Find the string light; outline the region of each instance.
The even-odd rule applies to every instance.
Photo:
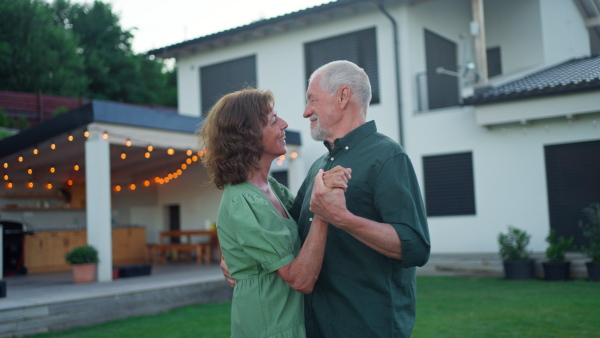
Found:
[[[69,179],[67,182],[67,185],[72,186],[73,184],[73,180]]]
[[[149,180],[145,180],[144,182],[144,186],[146,186],[146,187],[150,186],[150,181]]]
[[[89,131],[86,129],[85,129],[83,134],[85,138],[88,138],[89,136]]]
[[[193,150],[188,149],[186,152],[186,154],[187,156],[191,156],[193,152],[191,151]]]
[[[198,160],[198,156],[194,155],[193,157],[192,155],[192,160],[193,162],[197,162]]]
[[[186,170],[187,169],[187,165],[184,163],[182,164],[181,165],[181,169]]]
[[[150,143],[147,148],[148,152],[152,152],[153,151],[153,147]]]
[[[56,170],[54,165],[52,165],[49,170],[50,172],[51,173],[55,173]]]
[[[73,135],[70,133],[68,136],[68,141],[73,141],[74,139]]]
[[[199,151],[198,154],[200,157],[204,156],[204,151]]]
[[[283,162],[282,160],[278,160],[277,163],[278,166],[282,166]]]
[[[130,147],[132,145],[132,141],[128,138],[125,143],[127,147]]]
[[[167,152],[169,156],[170,155],[174,155],[175,152],[173,148],[168,148]]]
[[[178,169],[176,173],[179,175],[183,175],[181,174],[183,173],[181,169]]]
[[[191,158],[187,158],[186,160],[186,164],[190,165],[192,163],[192,159]]]
[[[123,151],[120,156],[122,160],[123,159],[126,159],[127,156],[125,152]]]
[[[73,168],[75,171],[79,171],[80,167],[78,164],[79,163],[76,163]]]
[[[23,156],[19,156],[18,159],[19,162],[23,162]]]
[[[102,135],[102,139],[107,140],[109,136],[108,132],[106,131],[104,131]]]
[[[285,155],[281,155],[280,157],[279,155],[279,159],[282,161],[286,160],[285,159]]]
[[[131,191],[136,190],[136,185],[132,183],[132,185],[131,183],[129,187]]]
[[[5,173],[3,177],[4,179],[4,180],[8,181],[9,179],[9,177],[7,173]]]
[[[6,186],[8,189],[12,189],[13,187],[13,183],[10,181],[9,180],[6,184]]]
[[[33,173],[32,168],[28,168],[27,171],[28,174],[31,175]]]
[[[38,150],[36,146],[33,150],[33,154],[36,155],[38,154]]]
[[[146,152],[145,154],[145,158],[150,158],[151,157],[151,153],[150,152]]]
[[[167,175],[169,176],[167,176],[169,180],[173,179],[173,174],[171,173],[169,174]]]
[[[292,152],[291,154],[291,158],[294,159],[298,157],[298,153],[296,152]]]
[[[31,189],[32,188],[34,187],[34,183],[33,181],[29,181],[27,184],[27,187]]]
[[[4,164],[4,168],[8,168],[9,166],[9,165],[6,161]]]
[[[173,176],[174,179],[178,178],[179,175],[176,173],[174,173]]]
[[[50,190],[52,189],[52,183],[50,182],[48,182],[46,186],[47,189]]]
[[[115,191],[118,192],[122,191],[121,190],[121,186],[120,185],[116,185],[115,187]]]
[[[54,150],[56,149],[56,145],[53,141],[50,146],[51,149]]]
[[[154,183],[160,183],[160,178],[159,177],[155,177],[154,181],[156,182]]]

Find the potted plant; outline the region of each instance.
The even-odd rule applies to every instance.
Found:
[[[519,280],[532,279],[534,275],[534,261],[528,257],[532,254],[527,250],[531,237],[532,236],[525,231],[509,225],[508,229],[508,233],[500,233],[498,236],[498,242],[500,246],[500,255],[503,261],[505,275],[506,279],[513,280]]]
[[[82,246],[76,247],[71,251],[66,254],[65,258],[68,263],[72,265],[72,269],[75,283],[85,283],[94,282],[96,279],[96,266],[99,261],[97,249],[90,245]]]
[[[575,238],[572,236],[568,239],[562,236],[558,236],[555,231],[556,230],[551,229],[549,234],[546,239],[546,241],[549,245],[546,251],[546,257],[548,261],[543,263],[544,276],[545,280],[551,281],[568,280],[570,276],[570,262],[565,262],[565,252],[570,249]]]
[[[588,275],[590,281],[600,281],[600,203],[593,203],[588,207],[583,209],[586,220],[579,223],[581,230],[582,228],[584,242],[581,248],[583,253],[591,259],[591,261],[586,263]]]

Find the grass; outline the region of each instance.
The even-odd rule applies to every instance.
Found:
[[[598,337],[600,330],[600,284],[579,280],[566,282],[522,281],[510,281],[494,278],[441,277],[418,277],[417,310],[417,323],[413,333],[413,338],[438,337]],[[70,330],[63,332],[38,335],[36,337],[203,337],[229,337],[229,303],[190,306],[157,315],[125,319],[91,327]]]

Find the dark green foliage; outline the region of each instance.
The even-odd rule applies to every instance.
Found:
[[[531,236],[525,231],[512,226],[508,226],[509,230],[507,234],[500,233],[498,236],[498,242],[500,246],[500,255],[504,261],[516,261],[529,259],[530,251],[527,250]]]
[[[176,81],[173,82],[174,72],[165,72],[163,62],[146,55],[133,53],[131,44],[133,37],[132,30],[125,30],[120,25],[118,16],[113,12],[110,4],[99,1],[91,3],[72,3],[67,0],[54,0],[51,4],[41,0],[13,0],[0,2],[0,80],[0,90],[28,92],[37,92],[41,90],[45,93],[73,97],[84,97],[140,104],[152,104],[176,107]]]
[[[570,249],[574,241],[574,237],[572,236],[568,239],[562,236],[557,236],[556,232],[551,229],[546,241],[549,245],[546,251],[546,255],[548,262],[553,263],[563,263],[565,260],[565,255],[566,251]]]
[[[85,246],[75,247],[72,251],[68,252],[65,256],[66,261],[71,265],[80,264],[97,263],[99,262],[98,253],[96,249],[92,246],[89,245]]]
[[[583,232],[584,242],[581,248],[583,253],[587,255],[594,263],[600,263],[600,203],[592,203],[589,207],[582,209],[585,216],[585,221],[580,221],[579,225]]]

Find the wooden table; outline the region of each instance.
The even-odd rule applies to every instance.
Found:
[[[184,231],[165,231],[160,233],[160,237],[159,244],[147,244],[150,258],[154,263],[166,263],[166,256],[168,252],[175,251],[179,254],[184,254],[189,261],[189,254],[195,251],[197,262],[200,266],[204,260],[208,264],[211,260],[213,246],[218,248],[220,253],[220,247],[216,230],[188,230]],[[204,243],[192,243],[192,236],[210,236],[209,242]],[[173,239],[175,238],[180,239],[179,241]],[[184,240],[182,241],[182,236]]]

